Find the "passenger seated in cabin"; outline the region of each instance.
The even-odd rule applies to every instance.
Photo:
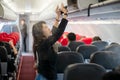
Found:
[[[67,9],[63,7],[65,6],[62,3],[60,10],[58,6],[56,9],[56,14],[57,14],[55,22],[53,26],[54,29],[54,27],[58,29],[53,33],[50,30],[47,25],[45,21],[41,21],[33,25],[32,33],[34,42],[33,45],[33,50],[35,55],[36,56],[37,53],[38,57],[38,66],[37,69],[38,75],[36,76],[36,80],[57,80],[56,66],[57,58],[57,54],[54,50],[53,46],[54,44],[60,37],[63,33],[67,24],[68,20],[67,19]],[[63,12],[62,19],[60,23],[59,25],[59,20],[61,15],[61,11]],[[36,60],[35,58],[36,61],[37,59],[35,56]]]
[[[76,41],[76,37],[75,33],[71,32],[69,33],[68,33],[67,37],[69,41],[69,43],[73,41]]]
[[[17,50],[12,41],[9,41],[9,45],[10,43],[12,50],[13,48],[14,55],[16,56],[18,52],[17,51]]]
[[[99,36],[95,36],[94,38],[93,36],[93,41],[102,41],[102,40]]]
[[[8,62],[8,72],[14,72],[16,68],[14,64],[15,60],[16,59],[12,59],[8,57],[8,55],[12,55],[10,56],[15,58],[17,54],[17,50],[14,45],[12,41],[9,41],[9,43],[5,42],[0,42],[0,46],[4,47],[4,49],[2,50],[0,50],[2,54],[3,52],[4,54],[5,55],[1,55],[2,59],[2,61],[7,62]],[[13,53],[10,51],[7,50],[12,50],[13,48]],[[4,52],[2,51],[4,50]],[[6,54],[5,52],[6,50]],[[8,53],[9,52],[11,53]]]
[[[15,71],[16,68],[14,64],[14,60],[10,60],[8,64],[9,65],[8,68],[11,68],[7,71],[11,72]],[[17,52],[18,54],[17,50],[14,45],[12,41],[9,41],[9,45],[10,43],[12,50],[13,48],[13,53],[15,54],[13,54],[16,58]]]
[[[112,72],[108,72],[105,74],[104,75],[102,79],[103,80],[120,80],[120,72],[116,71],[110,71]]]
[[[7,49],[8,55],[11,55],[15,57],[17,54],[17,49],[15,47],[13,42],[11,41],[8,42],[10,43],[6,42],[0,41],[0,46],[3,46]],[[13,53],[11,52],[13,49]],[[9,50],[9,51],[8,52],[8,50]],[[10,50],[11,50],[11,51],[10,52]]]
[[[76,48],[79,46],[85,44],[81,41],[76,41],[76,34],[75,34],[71,32],[72,33],[70,33],[67,35],[69,43],[68,42],[68,46],[71,50],[72,51],[76,51]]]
[[[8,70],[7,68],[8,72],[12,72],[15,71],[16,68],[15,68],[13,60],[12,62],[10,58],[8,58],[7,49],[6,50],[5,46],[0,46],[0,62],[7,62],[8,64]]]

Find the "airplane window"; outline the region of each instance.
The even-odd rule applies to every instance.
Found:
[[[11,25],[4,25],[2,28],[1,32],[11,33],[12,32]]]
[[[2,23],[4,24],[0,24],[0,28],[1,26],[0,31],[1,32],[5,32],[9,34],[9,33],[14,32],[19,32],[18,27],[17,28],[16,24],[10,23]]]

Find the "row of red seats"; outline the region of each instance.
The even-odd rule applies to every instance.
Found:
[[[0,33],[0,41],[8,42],[12,40],[14,44],[15,46],[17,42],[18,42],[20,38],[20,36],[18,32],[13,32],[9,34],[5,32],[1,32],[3,33]]]
[[[88,45],[91,44],[92,40],[92,38],[90,36],[89,38],[84,36],[82,36],[78,34],[76,34],[76,41],[81,41]],[[68,32],[64,32],[63,34],[58,41],[59,42],[63,45],[61,46],[67,46],[68,42],[68,40],[66,36],[68,35]]]

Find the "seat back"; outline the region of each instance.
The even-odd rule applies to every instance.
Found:
[[[85,60],[86,59],[90,59],[90,55],[95,52],[99,50],[98,49],[96,46],[92,45],[82,45],[78,46],[76,50],[77,52],[82,54]]]
[[[1,72],[1,76],[4,76],[2,77],[7,76],[7,72],[8,64],[8,57],[6,48],[4,46],[0,46],[0,64]]]
[[[108,69],[112,69],[120,65],[120,54],[117,54],[113,52],[109,51],[101,51],[94,53],[91,57],[90,61],[91,63],[95,63],[101,65],[105,68]]]
[[[112,51],[116,53],[119,53],[120,55],[120,45],[111,45],[107,47],[102,51]]]
[[[102,77],[106,71],[104,68],[104,67],[101,66],[96,64],[89,64],[75,63],[77,64],[72,64],[67,67],[64,74],[64,80],[102,80]]]
[[[56,64],[57,68],[57,73],[64,73],[65,68],[69,65],[75,63],[83,63],[84,61],[83,56],[80,54],[76,52],[73,52],[67,51],[65,52],[60,52],[58,55],[57,66]]]
[[[4,46],[0,46],[0,61],[3,62],[7,62],[8,61],[8,57],[6,48]]]
[[[105,49],[106,46],[108,46],[108,42],[104,41],[96,41],[91,44],[94,45],[98,48],[99,52],[100,51],[104,49]]]
[[[65,51],[71,51],[69,47],[61,46],[58,47],[58,52]]]
[[[74,42],[70,42],[68,46],[71,50],[72,51],[76,51],[76,48],[80,45],[84,45],[84,43],[83,42],[79,42],[73,41]]]

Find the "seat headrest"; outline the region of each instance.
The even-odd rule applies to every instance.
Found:
[[[111,51],[101,51],[97,52],[94,52],[96,53],[92,54],[90,61],[91,63],[95,63],[101,65],[107,69],[112,69],[118,66],[119,64],[120,66],[120,54],[117,54]]]
[[[101,66],[96,64],[91,64],[90,62],[90,64],[76,63],[74,64],[72,64],[67,67],[64,73],[64,80],[101,80],[102,78],[102,77],[106,71],[105,68]]]
[[[61,52],[58,54],[57,67],[57,72],[59,73],[63,73],[66,67],[71,64],[76,63],[83,63],[84,61],[84,59],[82,55],[76,52],[66,51],[65,52]]]
[[[116,53],[120,54],[120,45],[111,45],[107,47],[103,50],[106,51],[112,51]]]
[[[94,45],[100,50],[98,51],[100,51],[104,49],[105,49],[106,46],[108,46],[108,42],[104,41],[95,41],[91,44]]]
[[[74,41],[70,42],[68,46],[71,50],[72,51],[76,51],[76,48],[81,45],[85,45],[84,44],[83,42],[79,42]]]
[[[78,46],[76,50],[77,52],[82,54],[85,60],[86,59],[90,59],[90,55],[95,52],[99,50],[98,49],[96,46],[92,45],[82,45]]]
[[[3,62],[7,62],[8,60],[7,51],[5,47],[4,46],[0,46],[0,61]]]
[[[58,52],[65,51],[71,51],[69,47],[61,46],[58,47]]]

